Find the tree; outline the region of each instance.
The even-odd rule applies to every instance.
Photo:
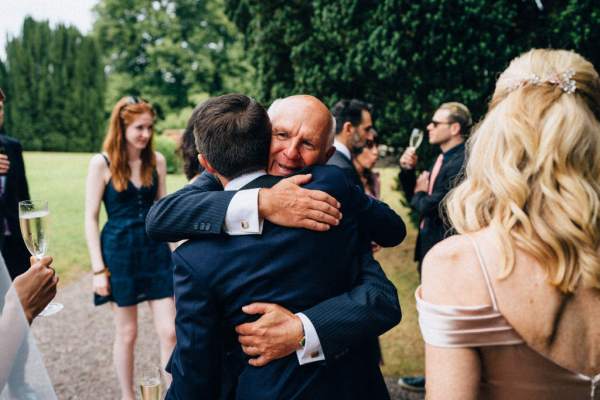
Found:
[[[59,25],[52,30],[47,21],[37,22],[28,16],[24,22],[21,34],[7,43],[6,50],[6,61],[1,65],[4,72],[0,74],[0,85],[7,88],[7,124],[12,134],[21,140],[25,149],[32,150],[86,151],[97,150],[103,131],[104,73],[96,43],[92,38],[82,36],[76,28]]]
[[[240,58],[243,51],[239,35],[234,25],[225,17],[221,0],[157,0],[153,1],[139,0],[101,0],[95,8],[97,18],[94,27],[94,32],[100,43],[109,70],[110,94],[107,99],[109,109],[119,97],[125,94],[142,95],[152,100],[154,104],[168,112],[175,111],[190,105],[190,95],[197,92],[217,94],[234,89],[230,84],[237,85],[243,81],[238,78],[252,71]]]
[[[267,104],[276,98],[296,93],[312,93],[330,105],[342,98],[361,98],[374,104],[377,128],[385,142],[396,147],[406,146],[411,128],[418,126],[424,127],[439,103],[454,100],[466,103],[477,120],[483,115],[498,75],[512,58],[533,47],[557,47],[574,49],[599,66],[600,57],[596,43],[600,42],[600,4],[592,0],[568,0],[544,1],[545,9],[540,12],[534,1],[444,0],[411,1],[407,0],[315,0],[309,1],[247,0],[225,0],[228,15],[245,35],[249,55],[256,68],[258,97]],[[429,157],[421,157],[425,164],[431,164]],[[433,152],[425,146],[425,152]]]

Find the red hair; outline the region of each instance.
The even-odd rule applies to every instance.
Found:
[[[155,119],[155,113],[151,105],[145,101],[135,97],[128,96],[122,98],[117,102],[112,111],[108,129],[103,145],[103,149],[107,154],[110,161],[110,169],[112,182],[115,189],[119,192],[126,190],[131,176],[131,172],[128,161],[127,145],[125,135],[125,131],[130,124],[138,117],[143,114],[148,113]],[[156,166],[156,158],[153,149],[152,136],[147,146],[141,151],[141,161],[142,159],[141,172],[142,186],[152,186],[153,172]]]

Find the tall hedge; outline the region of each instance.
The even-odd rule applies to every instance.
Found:
[[[267,103],[279,97],[306,92],[321,97],[329,106],[340,98],[357,97],[375,104],[376,126],[386,142],[397,147],[406,146],[410,129],[416,126],[424,127],[437,106],[444,101],[456,100],[467,104],[477,120],[484,113],[497,76],[515,56],[533,47],[549,47],[573,49],[590,59],[596,66],[600,66],[600,52],[596,49],[600,41],[600,3],[594,0],[543,0],[544,9],[540,10],[534,0],[423,0],[313,0],[309,1],[247,0],[226,0],[227,13],[245,35],[247,47],[256,70],[259,98]]]
[[[24,22],[21,34],[8,42],[6,46],[6,59],[0,67],[0,87],[4,88],[7,96],[6,105],[6,127],[8,132],[19,139],[26,150],[79,151],[97,150],[102,138],[104,127],[104,112],[103,108],[105,84],[104,73],[96,43],[92,38],[84,36],[75,28],[59,25],[55,28],[51,28],[47,21],[37,22],[28,16]]]

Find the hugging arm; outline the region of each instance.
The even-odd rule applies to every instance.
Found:
[[[235,192],[231,191],[223,191],[220,183],[209,173],[203,172],[194,182],[173,193],[162,198],[152,206],[146,218],[146,229],[149,236],[155,240],[162,241],[175,242],[184,239],[195,239],[207,234],[221,234],[227,208]]]
[[[261,233],[259,217],[283,226],[305,228],[320,231],[329,229],[329,225],[337,223],[339,219],[338,203],[334,198],[323,192],[300,188],[297,184],[307,182],[311,177],[307,175],[296,176],[283,180],[269,189],[255,189],[235,191],[223,191],[221,185],[211,174],[204,172],[197,180],[174,193],[159,200],[150,210],[146,219],[146,229],[149,236],[155,240],[172,242],[184,239],[198,239],[207,234],[254,234]],[[250,221],[249,227],[240,228],[240,221]]]

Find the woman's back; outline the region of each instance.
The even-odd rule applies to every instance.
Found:
[[[579,288],[573,294],[565,295],[547,282],[543,270],[534,259],[517,249],[514,270],[507,278],[500,279],[500,253],[499,238],[490,227],[469,235],[453,237],[437,245],[428,256],[431,267],[423,274],[424,289],[417,292],[419,319],[425,340],[431,346],[476,349],[480,366],[479,393],[476,398],[547,399],[580,398],[600,398],[600,290]]]

